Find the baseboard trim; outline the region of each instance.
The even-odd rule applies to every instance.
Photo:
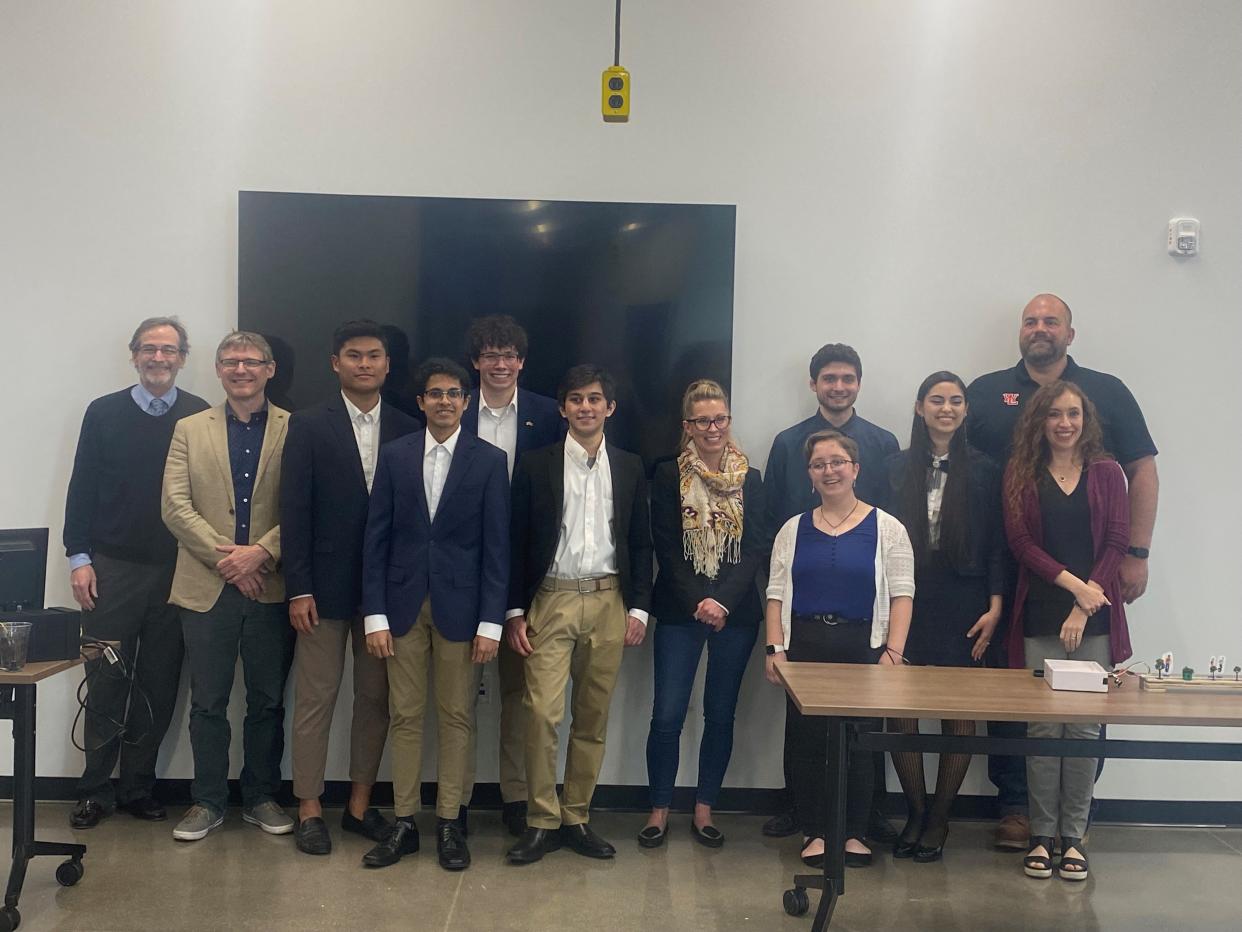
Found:
[[[1099,822],[1168,825],[1242,826],[1242,801],[1191,801],[1100,799],[1096,818]],[[716,807],[717,811],[764,815],[775,813],[782,807],[783,791],[763,788],[723,788]],[[650,805],[646,786],[600,785],[594,797],[592,807],[601,810],[642,812]],[[995,797],[962,795],[954,802],[953,817],[957,819],[991,820],[998,817]],[[77,799],[77,779],[68,777],[38,777],[35,782],[35,798],[42,801],[71,801]],[[155,795],[170,806],[190,803],[190,779],[160,779]],[[470,806],[477,809],[500,809],[501,801],[498,783],[477,784]],[[350,784],[346,781],[327,781],[322,799],[327,806],[343,806],[348,797]],[[695,789],[685,787],[674,790],[672,810],[686,813],[693,808]],[[373,803],[384,808],[392,804],[392,784],[385,781],[374,786]],[[898,792],[888,794],[887,811],[894,816],[905,814],[904,799]],[[0,798],[12,799],[12,777],[0,777]],[[290,782],[284,782],[279,801],[286,806],[295,803]],[[423,803],[434,803],[436,783],[424,783],[422,789]],[[238,782],[230,780],[230,804],[241,805]]]

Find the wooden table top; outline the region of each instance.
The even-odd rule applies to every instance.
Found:
[[[26,663],[21,670],[12,672],[0,670],[0,686],[30,685],[69,669],[82,663],[81,657],[76,659]]]
[[[784,663],[777,668],[791,698],[803,714],[833,716],[1077,722],[1123,724],[1225,726],[1242,727],[1242,695],[1193,695],[1182,692],[1143,691],[1136,676],[1127,677],[1123,688],[1111,685],[1107,693],[1055,691],[1028,670],[814,663]]]

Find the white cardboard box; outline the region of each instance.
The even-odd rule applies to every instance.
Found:
[[[1049,658],[1044,661],[1044,677],[1050,687],[1055,690],[1061,690],[1095,692],[1108,692],[1107,679],[1108,672],[1095,661],[1079,661]]]

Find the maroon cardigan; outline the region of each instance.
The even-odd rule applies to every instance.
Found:
[[[1112,664],[1116,664],[1130,658],[1132,651],[1120,588],[1119,567],[1129,545],[1129,509],[1126,479],[1122,469],[1114,460],[1101,460],[1089,465],[1086,476],[1091,529],[1095,548],[1095,562],[1089,577],[1100,584],[1110,603],[1109,639]],[[1018,563],[1019,570],[1009,635],[1008,650],[1010,667],[1022,668],[1025,664],[1023,637],[1023,609],[1029,589],[1029,574],[1034,573],[1051,584],[1065,567],[1043,550],[1042,518],[1037,490],[1031,486],[1022,495],[1022,514],[1014,515],[1005,507],[1005,528],[1010,548]]]

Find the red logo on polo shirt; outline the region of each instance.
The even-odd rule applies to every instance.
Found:
[[[1018,406],[1019,393],[1002,393],[1002,400],[1005,405],[1010,406]]]

